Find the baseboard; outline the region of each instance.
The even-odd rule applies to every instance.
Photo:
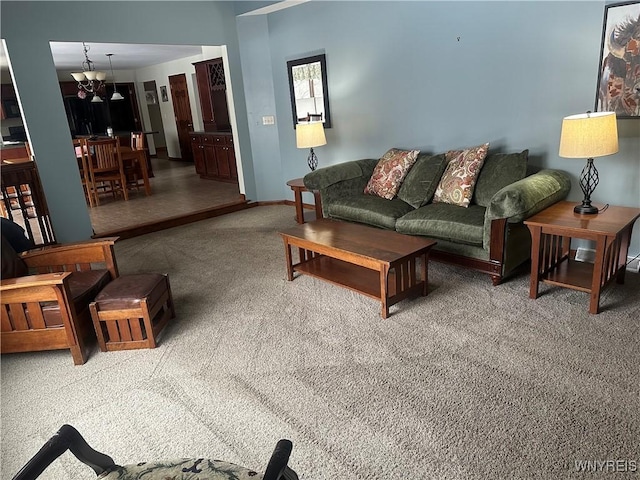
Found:
[[[575,260],[581,262],[594,263],[595,259],[595,250],[586,248],[578,247],[575,253]],[[632,257],[628,255],[626,268],[627,272],[640,273],[640,256]]]
[[[279,205],[295,206],[295,202],[290,200],[279,200],[275,201],[262,201],[256,202],[258,206]],[[312,204],[303,203],[303,208],[313,210],[315,210],[315,206]]]

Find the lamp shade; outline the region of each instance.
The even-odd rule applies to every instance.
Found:
[[[590,113],[573,115],[563,118],[559,151],[559,157],[570,158],[594,158],[613,154],[618,152],[617,120],[615,112],[596,112]]]
[[[311,148],[327,144],[322,122],[310,122],[308,123],[299,123],[296,127],[296,140],[297,148]]]

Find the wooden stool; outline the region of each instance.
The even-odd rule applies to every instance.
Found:
[[[144,274],[124,275],[115,279],[102,289],[90,306],[91,313],[101,352],[110,351],[141,348],[156,348],[156,338],[167,323],[169,319],[175,317],[175,312],[167,275],[157,274]]]

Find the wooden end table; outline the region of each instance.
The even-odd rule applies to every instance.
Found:
[[[585,292],[590,294],[589,312],[596,315],[599,311],[599,302],[602,289],[614,279],[620,284],[624,283],[627,255],[634,223],[640,216],[640,208],[610,206],[601,213],[588,215],[573,213],[575,203],[563,201],[555,204],[524,221],[531,233],[532,239],[530,298],[534,299],[539,296],[539,282],[541,282]],[[571,238],[587,239],[595,242],[595,260],[593,264],[575,261],[571,253],[570,246]]]
[[[294,272],[309,275],[352,290],[380,301],[382,318],[388,318],[390,306],[412,295],[427,296],[428,275],[427,266],[429,253],[436,241],[423,237],[405,235],[392,231],[379,229],[358,224],[328,219],[320,219],[280,232],[284,242],[287,267],[287,277],[290,282],[294,279]],[[298,247],[299,263],[293,262],[292,247]],[[418,273],[417,259],[421,259],[421,269]]]
[[[303,178],[297,178],[287,182],[288,185],[294,193],[296,212],[296,219],[297,223],[301,224],[305,223],[304,212],[304,207],[302,199],[302,192],[310,192],[314,195],[316,219],[320,219],[323,218],[321,196],[319,191],[309,191],[304,184]]]

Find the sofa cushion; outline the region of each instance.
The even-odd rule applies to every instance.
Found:
[[[434,195],[433,203],[446,203],[466,207],[470,205],[477,178],[488,151],[489,145],[490,144],[487,143],[463,150],[448,151],[446,155],[448,162],[447,166]]]
[[[398,198],[409,204],[415,208],[419,208],[431,201],[441,177],[447,165],[447,161],[444,154],[434,155],[429,155],[425,153],[419,154],[415,163],[406,176],[398,193]]]
[[[328,214],[331,218],[362,223],[381,228],[390,229],[395,229],[397,219],[414,209],[412,207],[398,198],[390,200],[371,195],[363,194],[359,194],[335,200],[328,208]]]
[[[411,211],[397,220],[396,225],[396,231],[404,234],[425,236],[436,239],[441,239],[470,245],[483,246],[483,236],[485,207],[477,205],[470,205],[467,209],[458,206],[444,203],[432,203]]]
[[[505,154],[501,153],[494,153],[487,156],[478,176],[474,192],[473,203],[488,207],[493,196],[504,187],[524,178],[526,174],[528,157],[528,149],[518,153]]]
[[[389,200],[395,197],[405,177],[415,162],[419,153],[419,150],[403,150],[392,148],[384,154],[377,164],[364,190],[365,194],[375,195]]]
[[[80,314],[87,309],[88,305],[111,280],[111,276],[108,270],[98,270],[74,271],[68,278],[68,285],[72,302],[75,306],[77,314]],[[62,325],[62,319],[59,306],[55,301],[42,306],[42,311],[46,326],[52,326]]]

